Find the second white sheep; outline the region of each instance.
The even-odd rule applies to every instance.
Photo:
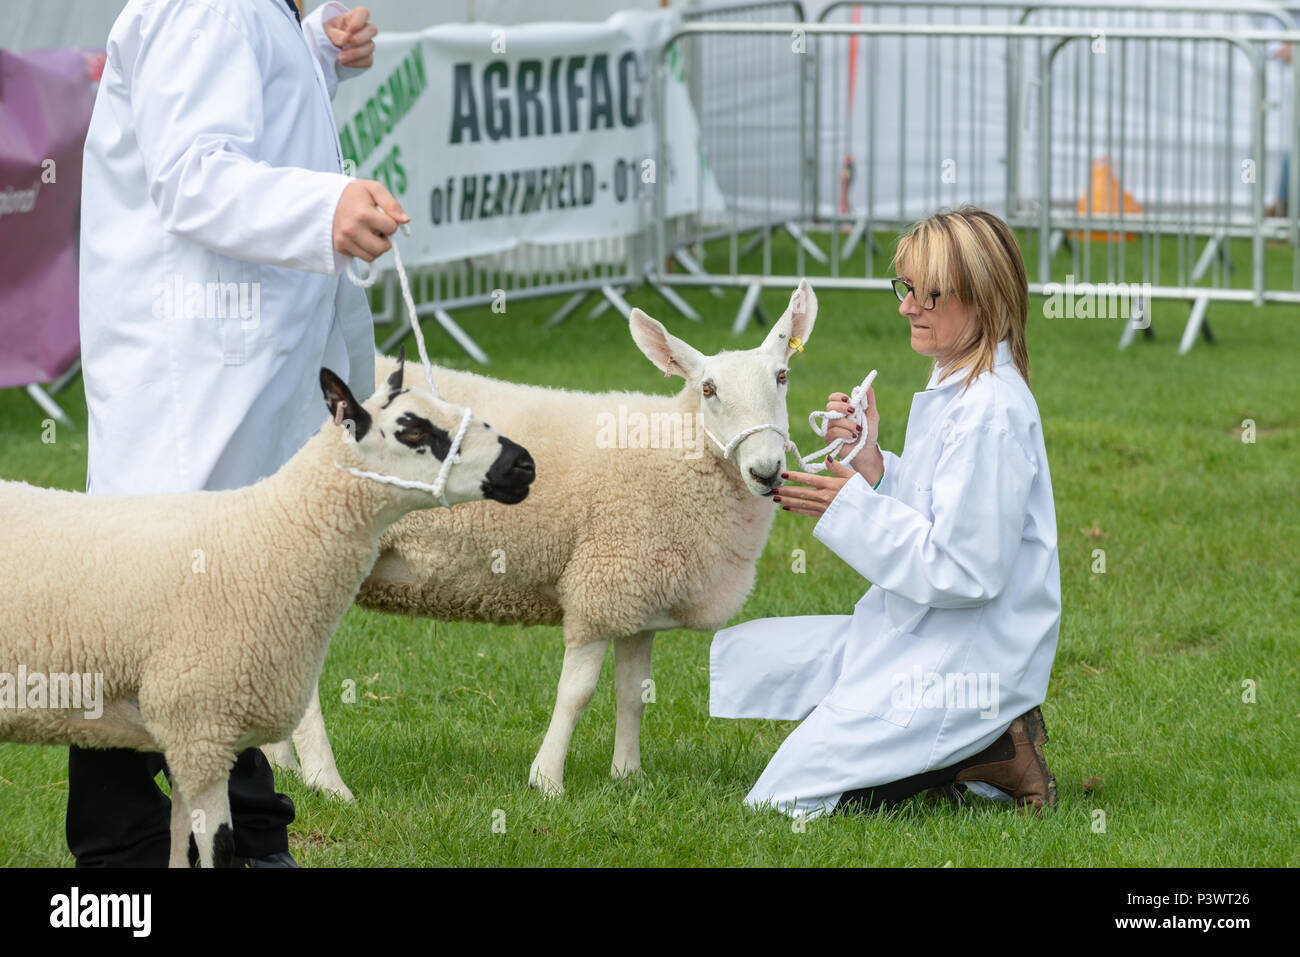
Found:
[[[538,477],[527,502],[505,512],[486,504],[410,515],[383,535],[380,558],[357,598],[368,609],[454,621],[563,625],[565,656],[551,723],[530,771],[530,784],[553,794],[562,791],[565,760],[572,732],[593,694],[607,647],[615,644],[617,713],[612,775],[636,774],[641,768],[639,737],[655,631],[677,628],[711,631],[723,627],[748,596],[776,508],[770,500],[785,466],[787,365],[793,349],[810,338],[818,304],[806,280],[793,293],[788,308],[757,348],[705,356],[639,310],[632,310],[630,332],[640,350],[662,373],[686,380],[679,393],[669,396],[624,392],[588,393],[507,383],[466,372],[437,369],[436,386],[451,401],[468,403],[525,443],[537,461]],[[337,772],[318,708],[312,710],[294,736],[306,781],[344,798],[351,796]],[[293,766],[288,742],[267,751],[279,764]],[[378,376],[387,375],[392,360],[379,359]]]

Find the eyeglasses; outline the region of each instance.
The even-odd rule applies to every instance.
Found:
[[[932,292],[927,296],[925,302],[921,302],[920,297],[916,297],[914,286],[901,278],[894,278],[891,283],[899,301],[903,303],[909,294],[913,295],[916,301],[920,302],[924,310],[932,310],[936,307],[937,299],[940,295],[939,291]]]

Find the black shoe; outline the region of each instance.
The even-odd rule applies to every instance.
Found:
[[[239,866],[251,868],[299,868],[299,866],[288,850],[260,857],[239,859]]]

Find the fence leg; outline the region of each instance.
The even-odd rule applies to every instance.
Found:
[[[1137,329],[1135,322],[1135,317],[1131,317],[1125,324],[1117,347],[1122,350],[1131,345],[1135,337]]]
[[[1218,233],[1209,238],[1192,272],[1190,283],[1198,282],[1205,274],[1214,260],[1217,254],[1220,254],[1222,238],[1224,238],[1222,233]]]
[[[686,271],[694,275],[703,276],[707,274],[701,266],[684,248],[680,247],[673,252],[673,256]],[[709,287],[709,291],[716,297],[720,298],[723,294],[721,288],[715,285]]]
[[[574,294],[552,314],[544,325],[549,328],[563,323],[581,304],[590,294],[586,291],[581,291]]]
[[[1052,232],[1049,239],[1049,258],[1054,259],[1063,244],[1066,244],[1068,249],[1068,242],[1064,231],[1059,229]]]
[[[765,226],[760,228],[745,244],[740,247],[738,255],[742,257],[746,256],[762,244],[763,240],[771,236],[772,230],[770,226]]]
[[[744,331],[748,324],[751,317],[760,306],[759,299],[762,287],[760,283],[755,282],[749,285],[732,326],[733,335],[738,335]]]
[[[1154,333],[1151,327],[1151,318],[1150,313],[1151,305],[1150,301],[1142,298],[1135,298],[1130,307],[1130,318],[1126,322],[1118,346],[1121,350],[1129,346],[1133,341],[1138,329],[1142,330],[1146,338],[1154,338]]]
[[[601,291],[604,298],[597,302],[586,316],[588,320],[596,319],[613,305],[626,306],[621,294],[626,291],[626,287],[616,287],[608,284],[601,287]]]
[[[845,260],[852,255],[856,246],[867,234],[868,221],[867,217],[860,217],[853,227],[841,250],[840,257]],[[879,248],[873,237],[869,237],[869,248],[875,253]]]
[[[55,381],[51,383],[46,391],[51,396],[56,395],[68,386],[73,379],[81,373],[81,361],[79,356]]]
[[[779,226],[786,231],[796,243],[804,248],[808,255],[820,263],[825,264],[830,263],[828,257],[794,221],[788,219]],[[771,235],[772,227],[764,226],[740,248],[739,255],[744,256],[749,254]]]
[[[401,314],[402,318],[399,321],[398,328],[386,339],[379,346],[377,351],[381,353],[390,353],[395,346],[402,341],[411,330],[411,326],[409,318],[403,309]]]
[[[672,288],[658,281],[651,280],[651,286],[666,300],[671,304],[685,317],[694,321],[701,321],[701,316],[693,307]]]
[[[487,356],[477,344],[452,318],[444,309],[438,308],[432,313],[439,324],[461,347],[468,354],[479,363],[487,364],[489,360]]]
[[[1202,296],[1195,300],[1178,349],[1179,355],[1185,355],[1195,343],[1197,333],[1200,332],[1205,323],[1209,300],[1208,296]],[[1206,337],[1213,341],[1211,334]]]
[[[829,258],[794,221],[785,221],[784,226],[785,230],[794,238],[798,245],[802,246],[809,255],[818,262],[824,265],[829,264]]]
[[[611,305],[616,308],[625,320],[629,318],[632,308],[621,294],[625,290],[608,284],[601,287],[601,291],[605,299],[600,305],[589,314],[588,318],[593,318],[600,313],[604,312],[606,307]]]
[[[71,419],[39,384],[29,384],[26,388],[26,392],[41,409],[60,423],[70,426],[74,425]]]

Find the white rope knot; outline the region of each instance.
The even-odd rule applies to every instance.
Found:
[[[445,485],[451,466],[460,461],[460,448],[473,414],[470,408],[466,407],[459,426],[433,484],[343,466],[335,461],[335,466],[355,476],[403,488],[430,492],[438,498],[444,507],[451,507],[445,495]],[[418,354],[426,375],[429,390],[435,398],[441,398],[433,379],[432,367],[400,252],[395,241],[391,243],[395,268],[417,346]],[[356,261],[350,260],[346,272],[349,280],[361,289],[371,288],[377,279],[377,271],[370,265],[364,275],[358,275],[354,269]],[[405,235],[412,235],[407,224],[400,224]]]
[[[843,463],[848,464],[865,445],[867,438],[866,412],[869,404],[868,392],[877,374],[877,370],[872,370],[850,394],[850,405],[853,410],[851,414],[828,410],[814,411],[809,416],[809,425],[813,432],[824,438],[831,422],[850,417],[857,426],[860,436],[857,442],[847,454],[838,458]],[[837,438],[807,459],[802,458],[795,449],[795,456],[800,461],[801,470],[815,474],[828,468],[827,459],[837,455],[840,449],[848,440],[844,438]]]

